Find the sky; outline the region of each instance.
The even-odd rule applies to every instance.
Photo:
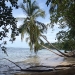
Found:
[[[37,20],[46,24],[50,22],[50,16],[49,11],[49,7],[47,7],[45,3],[46,3],[46,0],[36,0],[41,9],[45,10],[46,16],[43,20],[43,18],[38,18]],[[5,39],[8,41],[6,47],[16,47],[25,48],[29,48],[29,46],[27,42],[26,43],[25,39],[22,41],[21,40],[21,36],[17,36],[19,37],[16,37],[16,39],[13,43],[9,42],[9,38]],[[45,34],[47,38],[50,42],[54,42],[58,41],[54,39],[56,39],[56,33],[61,29],[58,29],[58,25],[56,25],[53,29],[49,28],[48,29],[47,33],[44,33],[44,36]],[[13,13],[12,11],[14,17],[16,18],[17,17],[26,17],[25,13],[21,10],[23,9],[17,9],[17,11],[14,7],[13,9]],[[21,21],[17,23],[18,27],[22,24],[22,21]],[[21,2],[21,0],[19,0],[19,5]],[[25,38],[27,37],[25,34]],[[7,4],[9,4],[8,2]],[[44,42],[46,42],[45,40]]]

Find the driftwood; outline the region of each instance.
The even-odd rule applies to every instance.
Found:
[[[16,66],[21,70],[22,70],[22,68],[14,62],[6,58],[4,58],[0,59],[1,60],[5,59],[6,60],[7,60],[12,63]]]
[[[75,64],[72,64],[68,65],[59,65],[55,67],[75,67]]]
[[[40,72],[28,73],[17,73],[13,75],[74,75],[75,73],[75,68],[73,67],[68,69],[55,71],[47,72]]]

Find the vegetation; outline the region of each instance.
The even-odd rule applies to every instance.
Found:
[[[38,17],[42,17],[43,18],[45,17],[45,11],[42,10],[42,9],[39,8],[39,6],[37,4],[36,1],[31,2],[31,0],[28,0],[23,3],[20,6],[24,12],[27,17],[26,18],[23,18],[24,20],[23,24],[19,27],[19,31],[21,33],[21,40],[23,40],[24,37],[24,34],[27,34],[29,36],[26,38],[26,41],[28,41],[31,51],[33,48],[36,53],[40,46],[40,43],[43,43],[42,39],[40,38],[40,35],[47,30],[46,25],[40,22],[37,21],[37,19]],[[25,2],[26,2],[26,3]],[[22,18],[21,19],[22,19]]]
[[[54,23],[58,23],[58,21],[60,25],[63,29],[65,26],[69,26],[70,28],[70,26],[74,27],[75,23],[74,19],[75,21],[74,12],[75,14],[74,8],[75,10],[75,0],[70,0],[72,1],[68,0],[47,0],[46,4],[48,5],[46,6],[50,5],[50,11],[49,9],[50,15],[51,25],[54,25]]]
[[[42,35],[42,32],[43,34],[45,30],[46,32],[47,27],[46,29],[46,25],[40,22],[36,21],[36,18],[39,17],[44,17],[45,13],[44,11],[39,8],[40,7],[36,5],[36,1],[31,2],[31,0],[27,0],[27,2],[25,1],[27,3],[23,3],[19,6],[23,9],[24,13],[28,16],[25,18],[23,18],[24,20],[23,26],[22,24],[19,28],[19,32],[21,33],[21,39],[25,38],[24,37],[24,34],[28,34],[29,38],[28,36],[26,39],[29,43],[30,49],[33,50],[33,48],[36,53],[39,49],[41,45],[42,46],[44,42],[42,40],[40,37],[44,38],[49,44],[50,45],[56,49],[57,49],[57,51],[61,53],[63,55],[68,56],[60,51],[58,50],[60,49],[58,49],[51,44],[47,39],[46,36]]]
[[[57,36],[58,42],[62,43],[62,46],[61,47],[66,50],[74,50],[75,48],[75,28],[74,30],[75,26],[75,15],[74,17],[75,11],[75,0],[47,0],[46,4],[47,4],[48,7],[50,4],[50,11],[49,9],[50,13],[50,21],[52,22],[49,24],[53,27],[55,23],[60,25],[61,30],[62,29],[66,27],[69,29],[66,31],[59,31],[56,36]]]
[[[18,8],[17,0],[12,0],[14,1],[10,0],[0,0],[0,41],[4,40],[4,38],[8,37],[8,36],[7,32],[8,34],[10,29],[11,29],[11,37],[10,41],[14,41],[15,40],[15,36],[18,34],[17,27],[16,23],[17,23],[15,18],[13,17],[12,12],[12,7],[15,7],[17,10]],[[7,49],[2,45],[7,43],[7,41],[3,41],[0,45],[0,46],[4,52],[5,53],[6,53],[5,49]],[[11,2],[9,3],[13,6],[10,6],[6,5],[6,2]]]
[[[50,49],[55,49],[53,46],[55,46],[57,48],[61,50],[64,50],[64,52],[70,51],[74,51],[72,50],[75,49],[75,45],[74,47],[75,41],[73,41],[69,40],[69,42],[67,39],[67,41],[59,43],[60,42],[51,43],[53,45],[52,47],[50,44],[49,46],[49,43],[45,43],[44,46]],[[43,48],[42,46],[41,49]]]
[[[51,43],[51,44],[59,49],[60,47],[59,48],[59,43],[55,42],[56,43]],[[44,44],[44,45],[49,48],[52,49],[56,49],[47,43]]]
[[[42,35],[42,33],[46,30],[46,26],[40,22],[36,21],[36,18],[40,16],[43,17],[44,17],[45,13],[44,11],[39,8],[36,4],[36,1],[32,2],[30,1],[32,0],[25,0],[25,2],[20,5],[22,6],[19,6],[23,9],[24,13],[28,16],[25,18],[24,17],[24,21],[23,25],[20,26],[19,31],[21,34],[21,39],[25,38],[24,37],[24,34],[28,34],[29,37],[27,37],[27,41],[30,43],[29,44],[31,51],[33,48],[36,53],[41,45],[42,47],[43,43],[42,45],[43,42],[40,37],[44,38],[47,42],[48,43],[50,43],[48,44],[55,48],[58,52],[65,56],[69,57],[69,56],[65,54],[60,51],[59,50],[59,49],[54,46],[47,40],[46,36]],[[54,10],[56,10],[56,6],[54,7],[55,6],[51,6],[50,11],[53,12],[50,17],[51,17],[51,25],[53,25],[55,23],[59,22],[59,23],[62,23],[64,21],[64,17],[62,21],[62,22],[60,22],[59,21],[61,21],[60,15],[60,17],[56,17],[54,18],[55,13]],[[62,27],[62,25],[61,26],[62,28],[66,27],[63,25],[64,27]],[[60,20],[58,19],[56,18],[60,18],[60,19]],[[57,16],[59,15],[58,13]],[[29,39],[29,41],[28,40]]]

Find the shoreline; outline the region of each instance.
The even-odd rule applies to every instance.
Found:
[[[75,64],[75,58],[71,57],[69,58],[65,58],[65,61],[64,61],[59,64],[64,65],[68,65]]]
[[[75,68],[73,67],[69,67],[71,68],[63,68],[63,70],[60,70],[52,72],[53,71],[47,72],[43,72],[39,73],[41,72],[37,73],[38,72],[31,73],[33,72],[29,73],[31,72],[25,73],[26,72],[21,73],[17,73],[14,75],[74,75],[75,73]],[[60,65],[68,65],[75,64],[75,58],[66,58],[64,61],[59,64]],[[51,66],[51,65],[50,64],[50,66]]]
[[[69,65],[69,64],[74,64],[75,63],[75,58],[66,58],[65,60],[59,63],[58,64],[56,63],[57,64],[51,65],[51,64],[44,64],[42,66],[57,66],[57,65]],[[38,75],[36,72],[35,74],[31,74],[31,72],[29,72],[27,73],[27,72],[23,72],[21,71],[17,73],[17,71],[15,71],[15,69],[19,69],[17,67],[14,66],[12,69],[13,69],[13,71],[9,71],[8,69],[7,72],[11,75],[25,75],[26,74],[26,75],[35,75],[36,74],[36,75]],[[34,63],[27,63],[26,65],[25,61],[21,61],[21,62],[15,62],[20,65],[22,68],[25,68],[26,66],[30,67],[30,66],[40,66],[39,64],[36,63],[34,64]],[[39,75],[47,75],[50,74],[49,72],[44,72],[44,73],[40,74]],[[10,73],[12,72],[13,74]],[[48,63],[49,63],[49,62]],[[28,65],[27,65],[28,64]],[[14,69],[13,68],[14,68]],[[40,69],[41,69],[41,68]],[[1,73],[0,74],[1,74]]]

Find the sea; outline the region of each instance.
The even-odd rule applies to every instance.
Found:
[[[41,66],[39,65],[48,66],[55,66],[61,64],[64,60],[64,58],[57,55],[48,50],[44,49],[38,50],[38,52],[36,53],[32,50],[31,50],[28,48],[16,48],[10,47],[6,49],[6,51],[8,55],[6,55],[0,48],[0,75],[10,75],[14,73],[15,71],[15,69],[19,69],[19,67],[18,67],[13,63],[15,63],[24,69],[25,69],[31,66]],[[53,50],[53,51],[59,53],[55,50]],[[4,59],[5,58],[7,59]]]

